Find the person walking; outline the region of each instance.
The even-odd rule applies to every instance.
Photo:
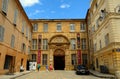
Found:
[[[46,65],[46,71],[49,72],[48,67],[48,65]]]
[[[54,69],[53,68],[51,64],[50,63],[49,69],[50,71]]]
[[[40,69],[40,64],[37,64],[37,68],[39,72]]]

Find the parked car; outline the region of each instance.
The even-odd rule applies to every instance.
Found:
[[[88,68],[82,65],[77,65],[76,69],[76,73],[77,75],[80,74],[84,74],[89,75],[89,70],[87,69]]]

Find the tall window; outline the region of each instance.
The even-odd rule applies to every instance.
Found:
[[[61,32],[62,28],[60,23],[58,23],[57,26],[57,32]]]
[[[99,68],[99,62],[97,57],[96,60],[96,67]]]
[[[46,50],[48,49],[48,40],[47,39],[43,39],[43,49]]]
[[[13,24],[16,25],[18,13],[18,10],[16,8],[14,12],[14,17]]]
[[[13,34],[11,37],[11,47],[14,48],[15,38],[15,36]]]
[[[46,22],[43,26],[43,30],[44,32],[48,32],[48,24]]]
[[[94,53],[97,49],[97,43],[95,43],[94,46]]]
[[[36,54],[32,54],[32,61],[36,61]]]
[[[87,54],[82,54],[82,61],[83,65],[87,65]]]
[[[76,49],[76,42],[75,38],[72,38],[71,41],[71,49],[74,50]]]
[[[4,39],[4,26],[3,28],[0,24],[0,41],[1,43]]]
[[[32,48],[33,50],[37,50],[37,39],[33,39],[32,42]]]
[[[2,0],[2,10],[6,16],[7,13],[8,5],[8,0]]]
[[[74,32],[75,30],[75,24],[70,24],[70,32]]]
[[[105,37],[105,45],[107,46],[109,43],[109,34],[106,34]]]
[[[43,54],[42,57],[42,65],[47,65],[47,54]]]
[[[100,39],[99,43],[100,45],[100,50],[102,48],[102,44]]]
[[[26,37],[28,37],[28,32],[29,28],[27,26],[26,28]]]
[[[38,24],[34,24],[33,27],[33,32],[37,32],[38,30]]]
[[[71,54],[71,61],[72,65],[75,65],[76,63],[76,54]]]
[[[30,46],[28,46],[28,54],[30,54]]]
[[[86,29],[86,24],[82,23],[81,25],[80,23],[80,29],[81,31],[85,31]]]
[[[82,38],[81,41],[81,45],[82,43],[81,49],[84,50],[86,49],[86,38]]]
[[[26,52],[26,47],[25,43],[22,43],[21,48],[22,52]]]
[[[24,31],[25,23],[23,20],[22,25],[22,32],[24,35]]]

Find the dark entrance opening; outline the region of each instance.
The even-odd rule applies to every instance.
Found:
[[[57,70],[64,70],[65,66],[65,56],[54,56],[54,69]]]

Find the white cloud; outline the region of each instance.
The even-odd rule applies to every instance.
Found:
[[[30,16],[30,17],[40,13],[44,13],[46,11],[42,10],[36,10],[28,15]]]
[[[69,8],[71,6],[68,4],[63,4],[59,7],[62,8]]]
[[[30,7],[36,4],[40,4],[42,3],[38,0],[20,0],[20,1],[22,5],[22,6],[26,7]]]

